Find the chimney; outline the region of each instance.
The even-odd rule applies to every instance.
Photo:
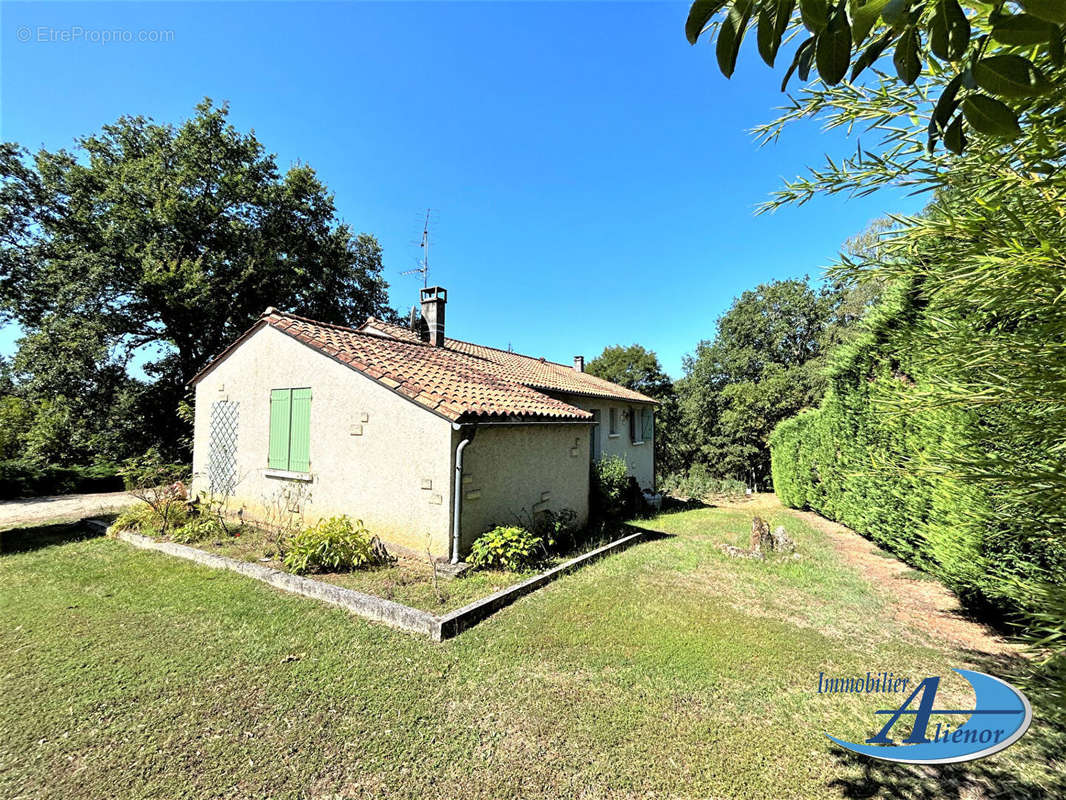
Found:
[[[574,357],[573,367],[575,371],[580,372],[584,372],[584,356],[580,355]]]
[[[445,341],[445,305],[447,301],[447,291],[440,286],[421,288],[420,293],[422,317],[425,324],[420,332],[423,340],[437,347],[443,346]]]

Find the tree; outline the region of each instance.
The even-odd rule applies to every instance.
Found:
[[[587,364],[586,369],[588,373],[647,395],[657,400],[667,399],[672,393],[672,382],[663,370],[655,352],[645,349],[642,345],[635,344],[628,347],[618,345],[605,347],[602,353]]]
[[[146,389],[151,401],[170,421],[154,429],[174,455],[179,431],[172,418],[187,380],[271,305],[329,322],[350,323],[388,310],[379,243],[370,235],[355,235],[337,216],[332,196],[310,167],[299,163],[282,173],[253,133],[241,133],[227,122],[228,108],[204,100],[192,118],[177,126],[157,124],[142,117],[123,117],[96,134],[78,139],[78,153],[41,150],[33,157],[15,144],[0,145],[0,317],[14,318],[29,332],[21,345],[37,353],[50,348],[50,362],[25,354],[16,359],[22,378],[48,398],[82,404],[87,384],[97,405],[122,382],[120,376],[136,352],[152,354],[144,369],[153,381]]]
[[[757,28],[758,50],[763,60],[773,68],[782,43],[797,34],[805,37],[794,51],[780,88],[784,91],[793,73],[806,82],[813,68],[823,84],[832,88],[846,79],[853,85],[863,73],[885,78],[878,66],[891,55],[896,80],[904,86],[936,87],[939,92],[935,107],[929,108],[928,146],[931,151],[939,140],[954,154],[966,150],[968,133],[1010,140],[1020,135],[1022,122],[1039,128],[1042,118],[1057,110],[1056,96],[1066,85],[1063,69],[1066,4],[1056,0],[876,0],[798,0],[754,0],[694,0],[685,26],[687,39],[693,45],[705,31],[717,32],[716,53],[720,71],[729,78],[735,69],[741,43],[751,23]]]
[[[619,345],[606,347],[601,354],[587,363],[586,372],[642,393],[660,402],[656,413],[655,444],[656,472],[663,476],[680,467],[681,454],[681,444],[679,440],[679,410],[673,384],[669,377],[663,370],[655,352],[636,344],[627,347]]]
[[[771,471],[767,438],[778,422],[819,401],[824,389],[825,342],[835,336],[834,330],[851,321],[840,314],[847,293],[839,286],[813,290],[805,280],[774,281],[743,293],[718,321],[715,340],[700,342],[694,354],[684,357],[685,376],[677,384],[684,436],[696,459],[704,463],[715,475],[767,483]]]

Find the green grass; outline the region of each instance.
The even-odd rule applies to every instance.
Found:
[[[860,759],[834,748],[822,731],[854,739],[869,734],[875,701],[816,695],[818,673],[855,673],[884,669],[919,678],[967,665],[1002,675],[983,655],[914,640],[909,625],[887,612],[890,599],[837,559],[825,537],[782,510],[772,523],[784,522],[800,547],[801,558],[763,563],[729,559],[717,545],[745,542],[750,515],[719,508],[664,515],[641,525],[670,534],[603,559],[523,599],[455,639],[436,645],[224,571],[213,571],[105,538],[66,540],[62,529],[22,531],[20,547],[0,558],[0,798],[292,797],[690,797],[694,798],[1061,797],[1063,740],[1038,720],[1019,744],[987,760],[929,770]],[[949,696],[962,688],[948,676]]]

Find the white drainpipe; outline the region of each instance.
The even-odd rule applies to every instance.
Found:
[[[453,506],[451,564],[458,563],[459,559],[462,490],[463,452],[465,448],[473,439],[476,432],[476,424],[471,426],[469,434],[458,443],[455,454],[455,466]],[[463,426],[458,423],[453,423],[453,428],[460,431]]]

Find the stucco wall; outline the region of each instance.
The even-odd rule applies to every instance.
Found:
[[[479,535],[497,524],[518,524],[519,519],[528,523],[530,515],[547,508],[556,512],[568,508],[577,512],[580,524],[586,524],[588,513],[589,472],[589,427],[584,424],[537,424],[533,425],[481,427],[464,453],[461,552],[465,554],[470,545]]]
[[[282,491],[305,485],[311,494],[302,511],[308,520],[342,513],[361,520],[382,540],[425,552],[428,543],[435,555],[447,555],[449,544],[453,433],[450,423],[271,327],[261,328],[197,383],[194,446],[194,490],[206,490],[212,402],[223,400],[239,403],[237,447],[237,484],[232,508],[244,507],[248,516],[261,517]],[[267,476],[270,389],[310,387],[312,391],[310,422],[310,476],[310,483]]]
[[[652,489],[654,485],[654,433],[641,444],[632,443],[629,432],[629,415],[632,408],[638,412],[647,405],[632,405],[610,400],[571,395],[561,396],[566,402],[586,410],[599,412],[599,428],[601,457],[616,456],[623,458],[627,462],[629,474],[634,476],[642,489]],[[617,417],[617,435],[611,435],[609,431],[609,411],[612,407],[616,409]]]

